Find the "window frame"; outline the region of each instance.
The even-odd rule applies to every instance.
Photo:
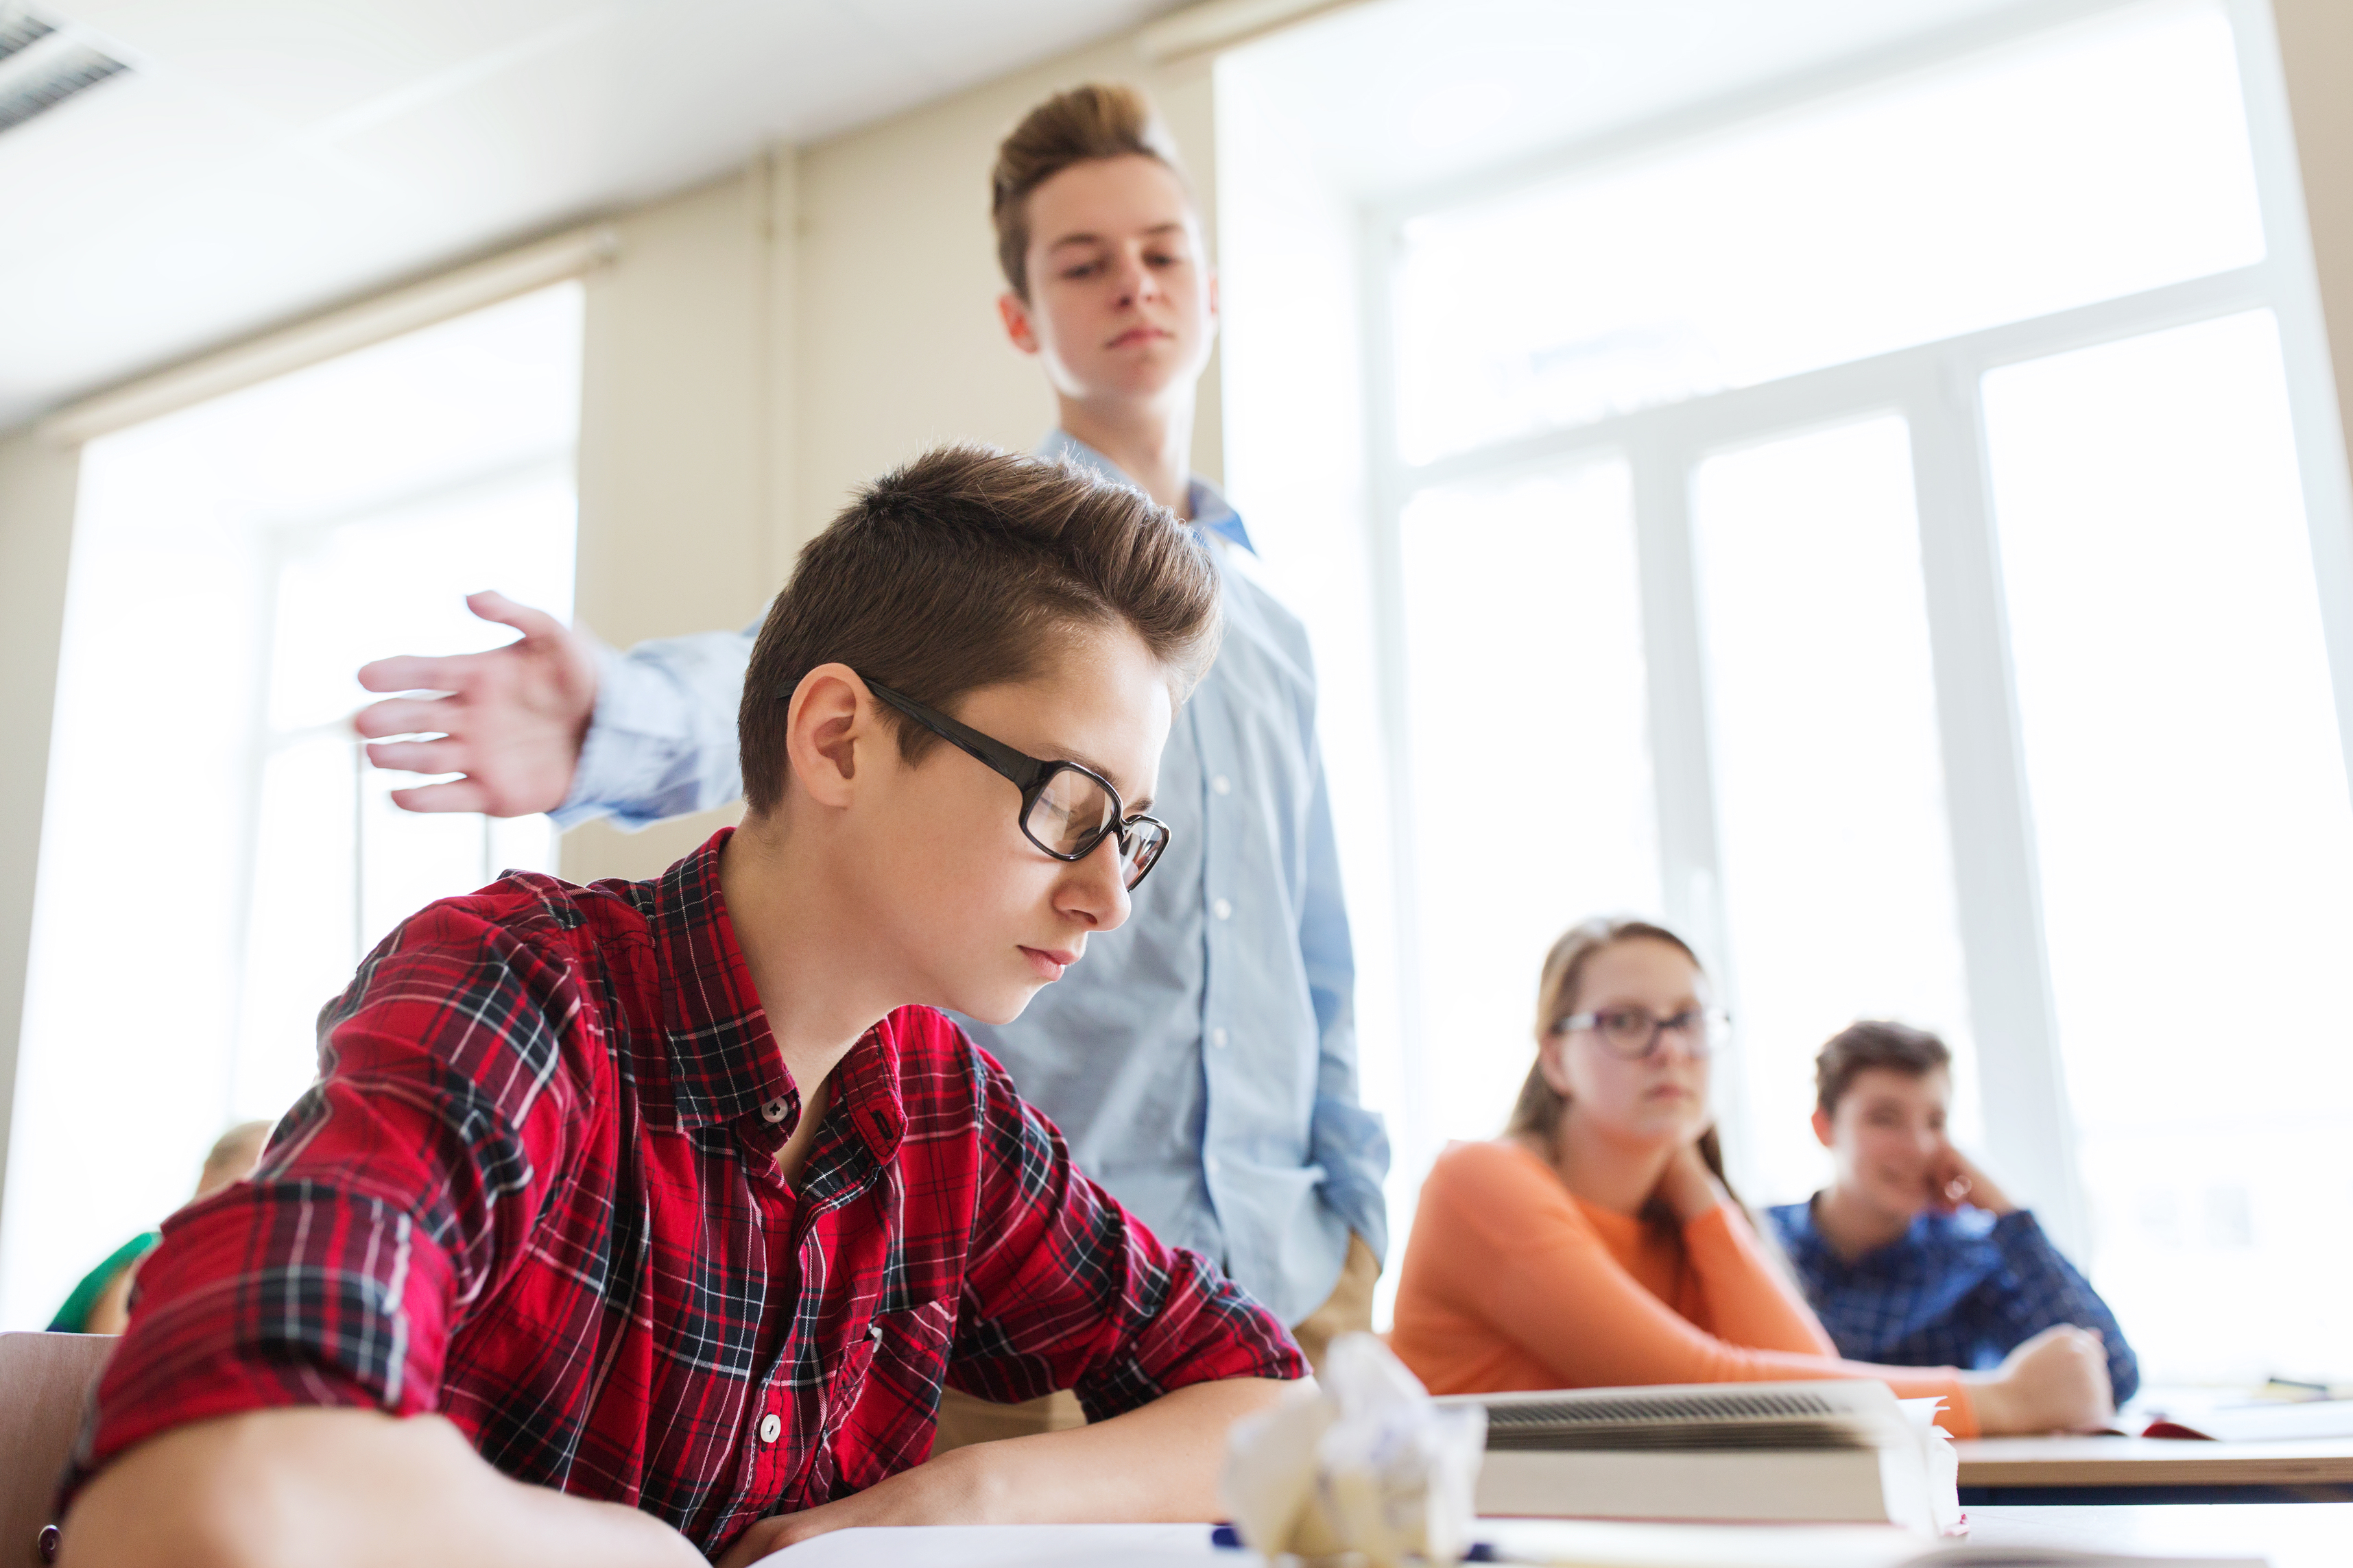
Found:
[[[1910,72],[1925,64],[2014,43],[2093,16],[2145,8],[2150,0],[2108,0],[2009,16],[1489,173],[1369,205],[1360,214],[1358,279],[1368,370],[1363,382],[1378,693],[1393,832],[1403,1077],[1398,1143],[1405,1165],[1423,1168],[1443,1140],[1426,1121],[1436,1063],[1419,1003],[1401,526],[1408,502],[1425,487],[1499,479],[1617,455],[1631,467],[1664,917],[1696,941],[1736,994],[1736,961],[1727,939],[1690,499],[1698,465],[1715,453],[1893,412],[1908,424],[1958,927],[1983,1099],[2003,1111],[1987,1121],[1987,1151],[2065,1248],[2086,1257],[2090,1237],[2058,1035],[1987,451],[1982,377],[2000,367],[2261,309],[2274,313],[2279,333],[2339,738],[2353,777],[2353,500],[2275,29],[2265,0],[2217,0],[2232,28],[2266,249],[2257,264],[1765,383],[1500,441],[1414,464],[1399,456],[1394,268],[1408,222],[1587,172]],[[1736,1069],[1718,1080],[1736,1178],[1746,1165],[1743,1075]]]

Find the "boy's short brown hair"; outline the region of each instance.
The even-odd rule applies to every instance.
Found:
[[[804,550],[758,635],[745,679],[738,722],[744,798],[753,816],[769,813],[784,795],[789,699],[809,669],[836,661],[937,710],[982,687],[1026,679],[1084,630],[1125,626],[1168,671],[1172,696],[1180,701],[1214,657],[1219,628],[1217,570],[1195,531],[1138,491],[1050,460],[966,444],[939,448],[874,481]],[[907,762],[921,760],[937,738],[886,705],[880,709]]]
[[[1818,1055],[1816,1065],[1818,1108],[1826,1114],[1831,1113],[1857,1074],[1871,1068],[1888,1068],[1917,1079],[1936,1070],[1949,1070],[1950,1052],[1943,1041],[1932,1033],[1892,1021],[1868,1020],[1856,1023],[1830,1038]]]
[[[1030,237],[1026,200],[1039,186],[1074,163],[1131,155],[1151,158],[1183,178],[1175,146],[1144,93],[1124,85],[1088,84],[1057,94],[1033,109],[1001,143],[992,174],[992,210],[1001,268],[1011,290],[1026,301],[1029,297],[1026,256]]]

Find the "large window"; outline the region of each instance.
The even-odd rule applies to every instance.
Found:
[[[1808,1124],[1813,1051],[1856,1016],[1894,1016],[1937,1030],[1958,1055],[1958,1130],[2092,1267],[2158,1379],[2353,1375],[2340,1321],[2351,1265],[2314,1240],[2353,1199],[2353,1177],[2327,1158],[2353,1097],[2341,956],[2353,939],[2353,822],[2325,622],[2353,620],[2353,585],[2316,569],[2313,538],[2347,526],[2309,432],[2326,426],[2310,294],[2270,63],[2245,70],[2231,5],[2135,5],[1747,120],[1634,144],[1468,204],[1427,195],[1373,215],[1367,308],[1378,365],[1371,455],[1382,633],[1406,651],[1390,667],[1408,1098],[1388,1107],[1408,1184],[1447,1138],[1493,1136],[1528,1064],[1537,958],[1570,921],[1620,909],[1665,917],[1707,954],[1736,1023],[1716,1086],[1738,1176],[1755,1201],[1801,1198],[1827,1172]]]
[[[403,814],[385,798],[397,780],[363,766],[348,717],[367,697],[353,678],[360,663],[393,652],[467,652],[512,636],[467,615],[463,595],[491,587],[568,618],[572,599],[582,290],[567,283],[93,441],[85,451],[69,583],[0,1256],[0,1328],[40,1328],[79,1274],[185,1199],[206,1149],[227,1123],[279,1116],[313,1077],[316,1015],[392,924],[432,899],[478,887],[506,867],[554,869],[554,836],[547,820]]]

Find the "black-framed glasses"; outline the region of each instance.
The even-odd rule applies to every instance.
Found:
[[[862,675],[871,693],[1014,784],[1021,794],[1020,828],[1027,838],[1050,856],[1067,862],[1082,861],[1109,836],[1117,839],[1125,889],[1132,890],[1145,878],[1166,847],[1171,833],[1166,825],[1145,814],[1126,816],[1117,790],[1106,779],[1079,763],[1036,759]]]
[[[1641,1008],[1614,1008],[1583,1012],[1560,1019],[1552,1028],[1562,1035],[1589,1029],[1611,1056],[1627,1060],[1643,1059],[1654,1054],[1665,1035],[1673,1034],[1688,1056],[1704,1059],[1729,1037],[1730,1015],[1716,1009],[1688,1008],[1663,1018]]]

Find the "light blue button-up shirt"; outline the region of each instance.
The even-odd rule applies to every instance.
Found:
[[[1219,658],[1176,718],[1163,756],[1154,810],[1173,835],[1124,929],[1091,939],[1086,958],[1007,1026],[964,1023],[1069,1139],[1075,1160],[1166,1240],[1203,1251],[1287,1322],[1298,1323],[1332,1293],[1353,1231],[1385,1255],[1388,1142],[1381,1119],[1358,1105],[1351,947],[1314,721],[1315,682],[1304,627],[1264,589],[1225,560],[1219,550],[1226,627]],[[723,804],[741,794],[734,715],[756,626],[600,651],[598,705],[569,797],[554,816],[562,826],[608,813],[628,826]],[[1241,520],[1212,485],[1193,479],[1194,524],[1232,548],[1250,548]],[[1133,482],[1093,448],[1058,430],[1039,449],[1120,483]]]

